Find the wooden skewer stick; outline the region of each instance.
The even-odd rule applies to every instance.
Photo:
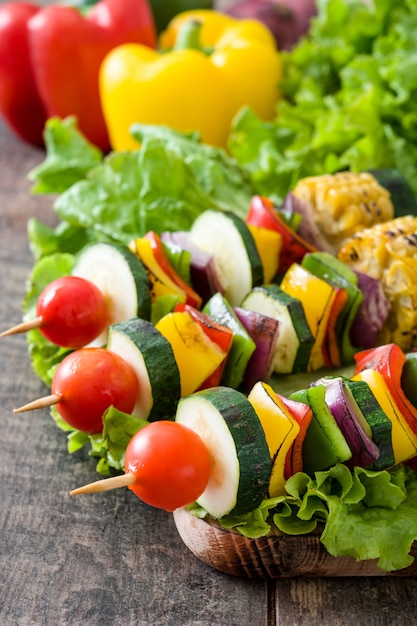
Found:
[[[27,332],[31,330],[39,328],[42,324],[42,320],[40,317],[31,320],[25,321],[7,330],[0,333],[0,338],[3,337],[21,333]]]
[[[52,406],[62,401],[62,396],[56,394],[53,394],[37,399],[20,407],[13,410],[14,413],[18,413],[33,410],[40,409]]]
[[[76,489],[70,491],[70,495],[87,494],[94,493],[98,493],[123,487],[129,486],[135,482],[135,478],[133,474],[127,474],[116,476],[110,478],[99,480]]]

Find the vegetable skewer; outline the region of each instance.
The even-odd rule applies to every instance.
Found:
[[[358,362],[355,376],[350,380],[330,377],[320,379],[286,399],[264,383],[257,382],[248,397],[236,390],[222,386],[197,392],[179,400],[174,422],[164,420],[141,426],[126,447],[125,475],[98,481],[70,491],[71,495],[96,493],[127,486],[148,504],[169,510],[173,501],[168,493],[172,475],[183,470],[185,450],[172,452],[172,438],[164,439],[166,429],[185,426],[198,435],[210,458],[210,474],[205,487],[195,497],[198,504],[211,516],[220,520],[228,515],[250,514],[263,499],[284,497],[286,481],[298,472],[306,472],[306,478],[342,463],[353,470],[365,466],[379,468],[377,472],[408,461],[417,456],[417,438],[402,421],[394,397],[388,390],[389,370],[386,359],[398,365],[401,359],[398,347],[387,346],[382,352],[377,348],[374,354],[365,352]],[[146,483],[145,496],[138,490],[144,480],[140,473],[145,466],[143,455],[161,464],[158,470],[155,464],[152,475]],[[359,377],[364,360],[374,363],[375,370],[366,369],[368,383]],[[341,382],[347,391],[328,395],[325,390]],[[385,448],[377,466],[375,455],[380,453],[373,437]],[[184,506],[182,496],[177,494],[175,502],[177,508]],[[294,463],[293,453],[301,454],[302,458]],[[167,484],[156,486],[152,481],[159,479]],[[390,385],[398,385],[398,371]],[[155,437],[145,438],[153,429]],[[130,463],[135,459],[134,472]],[[409,378],[404,393],[409,390]],[[147,490],[154,494],[150,500]],[[337,395],[344,400],[340,404]],[[186,489],[182,483],[180,491]],[[384,377],[377,369],[385,372]]]
[[[286,481],[296,473],[305,470],[309,475],[320,469],[326,471],[326,468],[335,466],[335,463],[343,462],[345,468],[356,467],[358,462],[369,467],[372,462],[379,461],[379,467],[383,469],[392,467],[393,463],[398,464],[405,463],[417,456],[417,437],[414,432],[406,432],[408,442],[403,437],[403,430],[399,423],[401,411],[396,412],[396,420],[398,418],[398,426],[392,429],[392,445],[394,453],[394,458],[388,454],[381,459],[378,455],[377,445],[371,445],[369,438],[366,445],[373,450],[373,455],[363,455],[361,449],[357,448],[353,457],[351,448],[347,442],[347,436],[345,432],[340,429],[333,411],[334,401],[331,405],[326,399],[325,386],[328,381],[322,379],[304,394],[302,389],[298,400],[295,395],[289,399],[298,406],[303,405],[299,410],[300,415],[309,416],[309,422],[302,429],[296,419],[291,436],[283,447],[281,442],[280,444],[279,433],[273,433],[277,435],[277,441],[269,437],[268,442],[275,441],[266,447],[264,424],[269,424],[269,411],[273,417],[275,409],[273,404],[278,405],[283,419],[287,417],[287,409],[291,413],[290,402],[285,403],[283,398],[278,404],[272,391],[270,396],[271,402],[265,395],[265,391],[269,391],[265,386],[263,396],[257,396],[255,393],[250,395],[252,402],[253,409],[252,416],[255,414],[260,421],[261,408],[255,404],[262,397],[264,416],[260,431],[261,435],[259,441],[262,441],[261,459],[257,466],[263,469],[264,473],[258,483],[259,492],[254,491],[252,483],[244,489],[241,486],[243,478],[248,476],[253,477],[255,472],[247,471],[245,464],[248,462],[247,455],[243,464],[237,453],[239,467],[245,471],[236,473],[234,468],[236,468],[234,454],[230,455],[230,451],[236,450],[233,446],[227,445],[224,449],[226,453],[221,455],[225,461],[223,477],[227,484],[227,490],[231,489],[227,494],[222,490],[215,492],[217,496],[210,498],[202,497],[202,492],[200,495],[194,496],[199,505],[203,507],[207,512],[215,517],[222,518],[232,512],[238,515],[247,512],[251,512],[257,507],[257,503],[259,499],[265,498],[269,495],[271,497],[281,497],[281,490],[285,489]],[[276,277],[276,281],[282,286],[282,289],[288,289],[288,285],[293,286],[298,284],[298,280],[294,280],[301,276],[305,277],[309,274],[314,275],[314,263],[310,264],[308,268],[304,264],[304,258],[315,258],[316,252],[312,251],[308,253],[307,248],[301,252],[301,256],[288,267],[288,273],[287,280],[281,276]],[[200,411],[196,409],[202,404],[206,407],[202,401],[201,391],[195,392],[191,389],[187,389],[188,396],[179,400],[178,407],[192,407],[185,412],[186,422],[197,429],[201,426],[199,418],[201,416]],[[116,486],[121,486],[126,485],[131,488],[136,487],[136,481],[132,480],[131,472],[126,469],[126,477],[115,480],[105,481],[99,481],[101,486],[91,487],[85,486],[71,492],[74,495],[78,493],[86,493],[92,490],[97,491],[107,490]],[[174,315],[179,319],[197,319],[190,304],[185,305],[183,302],[179,308],[176,303],[167,315]],[[338,449],[338,453],[336,457],[329,455],[324,459],[321,453],[320,468],[317,464],[317,450],[323,451],[318,444],[326,440],[327,437],[327,446],[330,451],[336,440]],[[151,322],[147,322],[145,326],[164,330],[163,336],[169,345],[171,341],[171,327],[161,322],[166,319],[166,314],[161,316],[154,327]],[[182,506],[183,499],[178,505],[178,500],[174,502],[170,502],[164,499],[170,494],[162,494],[162,499],[156,505],[154,500],[148,500],[146,495],[142,499],[152,505],[171,510],[173,506]],[[381,386],[382,373],[380,376],[373,376],[366,379],[370,383],[365,382],[365,375],[354,383],[367,385],[372,393],[374,384]],[[222,393],[218,388],[206,390],[209,396],[205,396],[205,401],[209,399],[208,404],[213,406],[217,410],[218,394]],[[121,357],[126,347],[134,350],[136,346],[136,341],[131,341],[132,337],[130,331],[122,343],[118,344],[122,346]],[[248,236],[252,234],[255,246],[259,245],[260,237],[260,231],[256,231],[249,229]],[[348,278],[346,271],[339,276],[345,279],[348,284],[350,280],[357,285],[355,272],[352,272]],[[282,341],[283,319],[277,320],[278,334],[278,344]],[[342,291],[345,287],[340,279],[340,281],[329,282],[332,288]],[[207,432],[212,430],[213,426],[207,419],[206,421],[208,428],[203,428],[201,432],[204,441],[206,441]],[[234,390],[238,395],[242,406],[247,406],[249,399],[238,391]],[[107,429],[106,415],[100,415],[99,429]],[[275,473],[274,484],[272,487],[268,477],[271,473],[271,465],[275,464]],[[160,396],[153,394],[155,388],[151,387],[151,400],[154,405],[159,402]],[[153,354],[154,368],[158,370],[158,351],[154,349]],[[241,427],[243,422],[247,424],[251,421],[248,417],[250,412],[245,410],[244,419],[238,421]],[[262,264],[266,262],[272,267],[271,259],[263,253],[260,258]],[[181,378],[183,365],[178,365],[179,359],[179,351],[174,353]],[[324,273],[328,272],[330,265],[326,266],[326,258],[322,256],[321,261],[324,268]],[[327,311],[328,319],[332,318],[335,330],[336,319],[332,309],[332,312]],[[295,448],[300,452],[297,462],[291,461]],[[283,452],[276,458],[274,464],[274,448],[278,448]],[[310,300],[306,297],[302,302],[303,309],[307,308]],[[117,332],[119,335],[124,333],[124,324],[118,326]],[[280,256],[282,248],[278,245],[273,253]],[[206,371],[207,380],[212,380],[212,372]],[[149,364],[144,362],[144,366],[141,372],[146,373]],[[396,402],[393,393],[391,398],[386,392],[385,396],[391,401]],[[326,420],[319,420],[320,413],[326,414]],[[208,249],[208,257],[213,253],[216,257],[216,251]],[[141,385],[143,381],[141,375],[139,375],[139,394]],[[152,292],[152,284],[150,285],[150,291],[153,297],[153,304],[155,304],[154,294]],[[213,361],[213,367],[218,367],[221,363]],[[358,399],[358,405],[361,411],[365,404],[361,404]],[[230,425],[227,425],[223,433],[231,430]],[[346,416],[349,412],[350,406],[346,404]],[[137,250],[138,246],[129,248],[132,252]],[[180,345],[180,337],[181,333],[177,333],[178,337],[178,345]],[[152,283],[151,272],[147,272],[151,283]],[[348,303],[349,298],[347,296],[342,302]],[[325,362],[322,357],[320,358],[320,366]],[[299,440],[300,432],[303,438],[302,444]],[[241,495],[238,497],[239,492],[244,493],[243,501]],[[291,272],[297,271],[297,275],[293,274],[291,279]],[[314,330],[312,321],[308,324]],[[239,297],[239,304],[244,305],[245,301],[241,302]],[[252,275],[252,288],[255,282]],[[230,407],[232,403],[228,402],[226,407]],[[296,298],[297,294],[293,291],[293,297]],[[57,402],[57,406],[66,402]],[[236,440],[232,435],[232,437],[235,441],[239,440],[239,434]],[[210,448],[211,456],[213,460],[212,448]],[[258,436],[253,439],[258,443]],[[204,383],[203,376],[199,382]],[[152,350],[149,344],[149,355]],[[339,314],[342,307],[338,306]],[[199,331],[204,332],[203,326]],[[307,457],[308,464],[304,465]],[[51,393],[52,400],[56,400]],[[362,436],[362,443],[366,438]],[[345,319],[349,318],[346,312]],[[279,456],[279,465],[276,464]],[[345,389],[343,394],[347,397]],[[234,259],[229,259],[232,264]],[[386,444],[387,451],[389,454],[388,446]],[[169,485],[169,480],[164,481]],[[321,275],[320,280],[325,279]],[[132,320],[129,320],[129,324],[132,324]],[[357,462],[356,459],[364,459]],[[256,492],[256,500],[253,499]],[[307,278],[312,282],[310,276]],[[324,330],[328,332],[327,326]],[[398,383],[398,378],[396,378],[396,383]],[[226,405],[222,405],[223,410]],[[21,406],[21,411],[25,408]],[[143,426],[138,426],[141,430]],[[95,434],[92,430],[90,434]],[[155,488],[151,490],[155,493]],[[228,354],[223,355],[227,358]],[[331,360],[330,365],[334,364]],[[163,448],[162,443],[159,447]],[[94,246],[92,249],[94,255]],[[352,387],[353,390],[358,387]],[[366,433],[368,438],[370,434]],[[376,394],[377,388],[374,389]],[[180,414],[182,409],[179,408]],[[303,267],[303,271],[299,270]],[[171,414],[171,418],[175,416]],[[325,424],[326,428],[322,428]],[[352,443],[356,444],[356,440]],[[123,451],[127,449],[123,447]],[[341,450],[342,454],[338,454]],[[410,424],[411,431],[413,430]],[[226,440],[231,440],[226,437]],[[285,248],[283,252],[285,255]],[[341,385],[338,386],[342,389]]]

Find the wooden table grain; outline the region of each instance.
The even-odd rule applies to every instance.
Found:
[[[32,373],[24,335],[0,340],[0,626],[395,626],[408,626],[416,622],[417,580],[413,578],[301,578],[262,582],[238,578],[219,573],[195,558],[181,542],[170,514],[152,509],[141,503],[130,491],[122,489],[104,494],[73,498],[68,493],[71,488],[96,479],[95,462],[83,451],[71,456],[66,452],[66,436],[58,430],[46,410],[22,415],[13,415],[13,408],[48,391]],[[0,122],[0,328],[4,329],[20,320],[25,283],[33,262],[26,237],[27,220],[34,215],[52,226],[56,221],[51,198],[31,196],[27,173],[44,158],[43,152],[19,142]]]

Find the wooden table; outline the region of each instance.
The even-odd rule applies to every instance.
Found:
[[[71,456],[66,451],[66,436],[57,429],[47,411],[14,415],[11,409],[43,394],[47,391],[32,372],[23,335],[0,340],[0,626],[272,626],[276,624],[282,626],[408,626],[416,621],[417,581],[411,578],[383,578],[288,579],[264,582],[235,578],[217,572],[196,559],[183,544],[168,513],[151,509],[139,501],[130,491],[123,489],[103,494],[74,498],[67,495],[70,489],[96,479],[95,462],[83,451]],[[57,222],[52,207],[52,198],[31,196],[26,173],[45,158],[43,152],[20,143],[0,124],[0,328],[4,329],[19,321],[26,279],[33,263],[25,232],[28,217],[36,216],[51,225]]]

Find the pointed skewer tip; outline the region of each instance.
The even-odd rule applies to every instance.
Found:
[[[106,491],[128,486],[135,482],[135,478],[133,474],[124,474],[96,481],[70,491],[70,495],[88,494],[95,493],[100,493]]]
[[[41,327],[42,322],[41,318],[36,318],[32,320],[25,321],[19,324],[0,333],[0,338],[17,334],[27,332],[34,329]]]
[[[14,413],[18,413],[28,411],[45,408],[52,406],[59,403],[62,399],[62,397],[56,394],[53,394],[37,399],[22,406],[14,409],[13,410]]]

